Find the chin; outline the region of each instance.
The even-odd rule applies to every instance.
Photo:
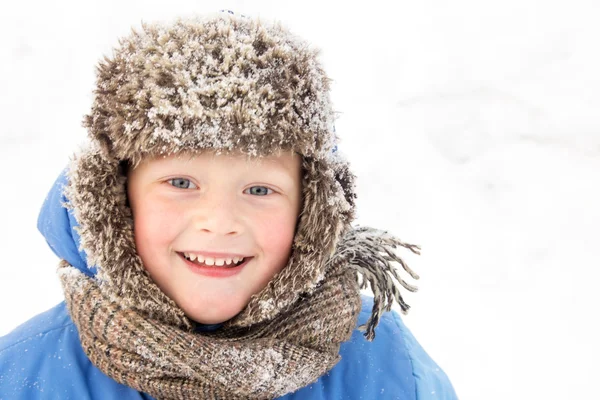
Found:
[[[244,306],[232,306],[225,309],[214,310],[214,308],[211,312],[207,312],[206,306],[202,310],[194,309],[184,310],[185,313],[189,318],[198,323],[205,324],[217,324],[225,322],[233,318],[243,310]]]

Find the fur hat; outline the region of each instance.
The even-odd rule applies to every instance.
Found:
[[[96,268],[101,290],[123,307],[136,308],[151,317],[186,327],[194,325],[173,302],[151,280],[135,250],[132,213],[127,205],[125,163],[136,166],[145,157],[211,150],[221,153],[236,151],[252,157],[269,155],[281,151],[294,151],[303,157],[303,204],[289,262],[261,291],[253,296],[244,310],[227,323],[233,326],[246,326],[271,319],[318,286],[327,274],[328,263],[344,233],[348,231],[354,216],[355,197],[354,178],[346,163],[335,150],[334,115],[329,95],[330,83],[318,59],[318,51],[279,25],[228,14],[219,14],[192,19],[179,19],[173,24],[143,24],[141,29],[120,40],[111,57],[105,57],[97,67],[97,84],[91,113],[83,119],[92,143],[73,159],[65,194],[78,222],[82,248],[86,252],[88,265]]]

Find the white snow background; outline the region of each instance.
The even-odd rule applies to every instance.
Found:
[[[25,1],[0,4],[0,169],[2,173],[0,205],[2,270],[0,274],[1,335],[63,299],[55,271],[58,261],[36,229],[37,213],[52,183],[85,136],[80,120],[90,108],[96,62],[117,44],[117,38],[144,22],[224,9],[280,21],[322,49],[322,61],[333,80],[333,100],[340,116],[336,124],[340,150],[348,156],[358,177],[358,223],[389,230],[407,242],[422,244],[423,256],[406,258],[421,277],[418,293],[405,296],[413,307],[405,320],[422,345],[450,377],[461,399],[600,399],[597,387],[599,347],[598,305],[600,200],[600,105],[599,2],[546,0],[349,2],[203,1]]]

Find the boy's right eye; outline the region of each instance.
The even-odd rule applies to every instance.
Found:
[[[184,189],[193,189],[197,188],[195,184],[192,183],[189,179],[181,178],[174,178],[167,181],[173,186],[177,188]]]

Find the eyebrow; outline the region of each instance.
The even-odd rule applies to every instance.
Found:
[[[270,163],[268,164],[262,164],[259,170],[253,170],[252,166],[248,167],[247,171],[254,172],[258,174],[267,174],[269,179],[282,180],[292,183],[295,181],[294,172],[280,163]]]
[[[267,173],[275,179],[283,179],[292,183],[295,181],[295,176],[296,172],[293,164],[289,166],[286,163],[279,159],[268,159],[250,156],[246,158],[247,163],[245,164],[244,173],[261,171],[262,172]],[[195,155],[193,154],[186,154],[176,158],[176,160],[181,166],[185,166],[192,161]],[[300,169],[298,172],[300,181],[302,179],[302,167],[300,164]],[[216,158],[218,155],[214,155]]]

